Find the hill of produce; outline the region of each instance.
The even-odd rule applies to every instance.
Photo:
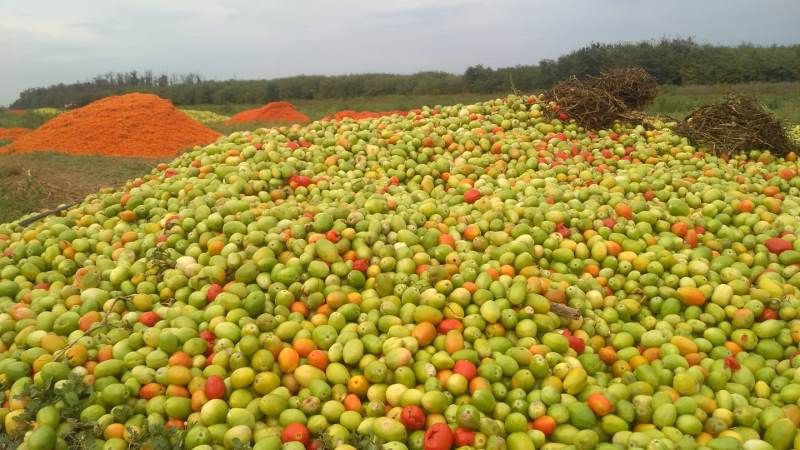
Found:
[[[209,144],[219,137],[218,133],[191,119],[172,105],[169,101],[152,94],[133,93],[105,98],[80,108],[62,113],[35,130],[14,140],[13,144],[3,148],[3,152],[23,153],[35,151],[58,151],[71,154],[159,158],[176,156],[181,150],[197,145]]]
[[[229,118],[226,123],[230,124],[250,122],[275,122],[298,123],[304,123],[310,121],[309,117],[297,110],[291,102],[284,101],[278,102],[271,102],[261,107],[243,111],[236,114]]]
[[[479,104],[424,108],[417,114],[239,132],[184,154],[119,190],[91,196],[78,206],[25,228],[13,223],[0,226],[0,374],[4,444],[29,448],[75,448],[89,441],[106,448],[287,449],[625,449],[787,449],[800,447],[800,384],[798,374],[800,259],[800,180],[795,154],[780,159],[760,151],[728,157],[701,152],[661,123],[591,132],[548,116],[553,107],[534,97],[510,97]]]
[[[0,128],[0,140],[10,140],[12,141],[22,136],[31,132],[32,130],[27,128],[17,127],[10,128]]]

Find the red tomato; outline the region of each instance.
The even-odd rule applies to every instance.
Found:
[[[224,399],[226,394],[226,387],[223,378],[217,375],[210,375],[206,381],[204,387],[204,393],[208,399]]]
[[[449,450],[453,443],[453,434],[448,425],[441,423],[437,423],[428,428],[424,436],[423,445],[423,450]]]
[[[467,360],[458,360],[454,365],[452,371],[462,375],[469,381],[473,380],[477,375],[477,369],[473,363]]]
[[[310,441],[310,433],[306,426],[300,423],[291,423],[285,427],[282,433],[281,438],[284,443],[293,441],[300,442],[304,445],[308,445]]]
[[[148,311],[142,313],[139,318],[140,323],[141,323],[148,327],[153,327],[160,319],[157,313],[152,311]]]
[[[336,243],[339,241],[340,237],[339,233],[337,231],[333,230],[329,230],[325,235],[327,240],[332,241],[330,242]]]
[[[358,259],[354,260],[352,266],[353,270],[355,270],[366,273],[367,270],[369,266],[369,261],[368,259],[362,258],[363,259]]]
[[[602,393],[597,392],[590,394],[587,398],[587,403],[590,409],[598,416],[605,416],[613,411],[613,406],[609,400]]]
[[[209,302],[214,301],[217,296],[222,292],[222,286],[219,286],[221,285],[215,283],[215,284],[210,285],[207,292],[207,299]]]
[[[453,432],[454,442],[456,446],[465,446],[474,445],[476,432],[472,430],[464,428],[459,427]]]
[[[479,190],[475,188],[469,188],[464,194],[464,201],[471,204],[478,200],[481,196],[481,194]]]
[[[311,184],[311,180],[309,176],[298,175],[293,177],[293,181],[299,186],[307,186]]]
[[[574,336],[567,336],[569,346],[579,354],[583,353],[585,350],[585,342],[581,338]]]
[[[457,319],[444,319],[439,323],[438,329],[439,333],[443,334],[447,334],[450,330],[459,330],[463,329],[463,324]]]
[[[758,320],[763,321],[773,319],[778,319],[778,312],[773,309],[769,308],[765,308],[759,316]]]
[[[564,224],[560,223],[556,225],[556,232],[560,234],[565,238],[570,236],[571,232]]]
[[[785,251],[790,250],[793,248],[790,242],[780,238],[771,238],[765,241],[765,245],[771,253],[779,254]]]
[[[202,338],[208,342],[212,342],[215,340],[215,336],[213,332],[210,330],[202,330],[199,335]]]
[[[736,358],[732,356],[729,356],[724,359],[725,366],[729,368],[733,372],[737,371],[741,368],[741,364],[739,362]]]
[[[408,405],[403,408],[401,412],[400,420],[408,430],[414,431],[422,429],[425,423],[426,417],[423,409],[415,405]]]
[[[544,415],[546,416],[541,416],[534,420],[531,424],[531,426],[533,429],[541,431],[545,436],[549,436],[555,429],[556,425],[556,421],[552,417]]]

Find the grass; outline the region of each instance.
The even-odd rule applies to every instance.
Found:
[[[677,118],[683,118],[694,109],[701,105],[716,102],[729,93],[736,93],[754,96],[787,125],[800,123],[800,83],[755,83],[751,84],[716,85],[710,86],[697,85],[693,86],[664,86],[660,88],[659,96],[655,99],[654,103],[647,108],[648,113],[667,115]]]
[[[62,204],[80,200],[88,194],[95,192],[104,187],[114,187],[122,184],[127,180],[141,176],[149,172],[158,162],[152,159],[122,158],[94,156],[76,156],[51,152],[8,155],[0,156],[0,223],[11,221],[31,212],[52,208]]]
[[[146,174],[158,161],[127,158],[72,156],[55,153],[35,153],[31,154],[0,156],[0,222],[17,219],[21,215],[78,199],[103,187],[122,184],[125,180]],[[666,115],[680,119],[697,106],[719,100],[730,92],[753,95],[788,126],[800,123],[800,83],[762,83],[748,84],[704,86],[663,86],[655,102],[646,109],[648,113]],[[292,101],[298,109],[315,120],[342,109],[381,111],[386,110],[406,110],[426,105],[430,106],[474,102],[500,97],[506,93],[474,94],[366,97],[342,99],[300,100]],[[47,118],[26,110],[20,114],[0,109],[0,127],[19,127],[36,128]],[[262,105],[193,105],[186,108],[211,111],[228,115]],[[272,124],[254,123],[227,125],[219,123],[208,125],[223,133],[254,129]]]

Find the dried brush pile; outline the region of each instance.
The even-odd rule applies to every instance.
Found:
[[[555,112],[560,116],[573,118],[584,127],[591,129],[609,128],[617,120],[630,120],[634,113],[650,102],[656,97],[658,84],[655,78],[642,68],[638,67],[626,68],[612,69],[602,72],[597,76],[580,79],[574,76],[558,83],[545,94],[545,99],[555,105]]]
[[[774,155],[785,156],[792,151],[792,145],[780,121],[771,113],[754,99],[750,97],[732,94],[720,103],[700,106],[688,115],[678,126],[676,131],[686,137],[696,145],[704,147],[717,154],[745,153],[754,150],[770,150]]]

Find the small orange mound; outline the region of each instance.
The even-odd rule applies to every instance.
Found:
[[[363,111],[343,110],[327,116],[323,120],[341,120],[348,118],[355,120],[359,120],[370,119],[397,114],[403,115],[408,114],[404,111],[397,110],[387,111]]]
[[[216,140],[221,134],[193,120],[180,111],[169,101],[152,94],[134,93],[126,95],[107,97],[80,108],[66,112],[52,119],[37,129],[21,137],[2,149],[2,153],[23,153],[37,151],[56,151],[79,155],[93,154],[98,155],[154,158],[173,157],[182,150],[197,145],[206,145]]]
[[[232,116],[226,123],[230,124],[248,122],[279,122],[302,123],[307,122],[311,119],[306,115],[296,110],[292,103],[284,101],[272,102],[268,103],[262,107],[243,111]]]
[[[0,128],[0,140],[9,140],[13,141],[26,134],[30,133],[32,130],[28,128]]]

